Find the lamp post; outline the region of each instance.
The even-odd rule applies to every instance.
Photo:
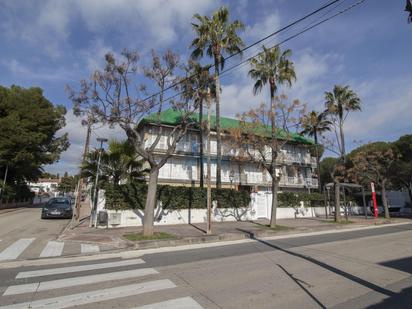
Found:
[[[94,227],[97,228],[97,213],[98,193],[98,183],[100,164],[101,160],[101,156],[103,148],[103,143],[107,142],[109,140],[105,138],[97,138],[97,141],[100,142],[100,146],[99,150],[98,161],[96,171],[96,176],[95,183],[94,192],[93,217],[92,218],[94,222],[93,224],[91,219],[90,222],[90,226],[93,226],[94,223]]]

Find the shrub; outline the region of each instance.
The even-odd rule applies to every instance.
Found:
[[[8,202],[21,202],[29,200],[27,199],[31,199],[34,197],[34,193],[30,191],[29,187],[25,184],[24,183],[20,184],[6,184],[4,191],[2,192],[1,196],[3,203]]]
[[[315,193],[293,192],[283,192],[278,194],[279,206],[282,207],[298,207],[300,206],[300,202],[302,201],[306,207],[314,207],[323,206],[324,200],[324,198],[322,194],[314,192]]]
[[[278,199],[280,208],[281,207],[299,207],[301,199],[298,193],[290,192],[283,192],[278,194]]]
[[[193,187],[177,186],[159,185],[157,192],[157,200],[162,202],[162,208],[172,210],[194,208],[206,208],[206,194],[207,192],[205,188]],[[122,185],[105,184],[106,209],[112,209],[116,210],[127,209],[144,209],[147,192],[147,184],[140,182],[135,182]],[[219,189],[221,190],[212,189],[212,200],[218,201],[219,208],[237,208],[250,206],[250,193],[245,191],[237,191],[230,189]]]

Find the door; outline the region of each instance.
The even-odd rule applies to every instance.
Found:
[[[257,193],[256,196],[256,217],[259,218],[268,218],[268,195],[263,193]]]

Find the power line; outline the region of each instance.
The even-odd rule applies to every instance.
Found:
[[[245,47],[239,51],[224,58],[225,61],[237,55],[241,54],[245,51],[276,35],[290,28],[312,16],[324,10],[334,4],[343,0],[334,0],[304,16],[281,28],[259,40]],[[164,89],[142,99],[142,101],[147,101],[169,90],[174,88],[178,85],[189,80],[198,75],[198,73],[189,76],[170,85]],[[212,63],[205,66],[208,71],[212,67]]]
[[[316,23],[306,27],[302,30],[295,34],[285,39],[271,47],[272,48],[279,46],[289,41],[322,24],[338,16],[343,14],[367,1],[365,0],[361,0],[342,10],[335,14]],[[260,52],[242,61],[237,64],[232,66],[225,70],[223,70],[219,76],[221,77],[229,72],[250,62],[250,60],[260,55],[263,52]],[[173,99],[183,94],[188,91],[182,91],[178,93],[163,100],[168,101]],[[200,89],[198,87],[193,90]]]

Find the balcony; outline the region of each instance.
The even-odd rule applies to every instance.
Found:
[[[285,186],[305,187],[316,188],[318,187],[318,180],[315,178],[310,178],[292,177],[282,177],[280,181],[280,185]]]

